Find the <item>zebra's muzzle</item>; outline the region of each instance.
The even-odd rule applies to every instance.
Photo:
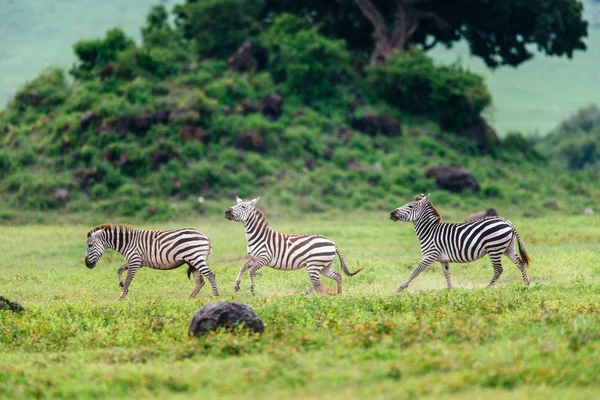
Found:
[[[393,221],[398,221],[399,219],[399,218],[395,212],[391,212],[390,215],[390,219]]]
[[[224,214],[225,218],[229,220],[232,220],[233,218],[233,213],[231,207],[230,209],[226,210]]]
[[[85,259],[85,263],[86,267],[90,269],[94,268],[96,263],[92,263],[88,260],[87,256]]]

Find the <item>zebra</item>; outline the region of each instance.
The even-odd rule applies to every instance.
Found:
[[[337,281],[337,294],[342,294],[342,275],[331,269],[337,253],[344,273],[349,276],[356,275],[362,268],[353,273],[349,271],[345,260],[334,242],[321,235],[290,235],[277,232],[270,227],[264,214],[256,207],[259,197],[249,201],[244,201],[236,196],[237,204],[225,211],[225,218],[232,221],[243,222],[245,226],[247,245],[248,261],[241,267],[235,283],[234,291],[239,292],[242,275],[249,269],[250,288],[253,295],[255,289],[254,278],[257,271],[264,266],[282,270],[297,270],[306,267],[312,284],[305,292],[306,296],[314,290],[320,291],[320,274]]]
[[[530,258],[516,230],[508,220],[500,217],[490,217],[465,223],[441,223],[441,216],[430,201],[430,195],[416,195],[414,201],[392,211],[389,218],[394,221],[409,221],[414,223],[416,234],[419,239],[422,252],[422,260],[406,282],[398,287],[397,292],[405,290],[413,279],[417,277],[423,270],[438,260],[443,269],[448,289],[452,288],[449,262],[463,263],[471,262],[481,258],[487,253],[490,257],[494,271],[494,275],[488,287],[493,286],[503,271],[501,264],[501,257],[504,253],[519,269],[525,284],[529,286],[530,282],[525,268],[530,264]],[[518,245],[521,258],[517,254],[515,248],[515,238]]]
[[[143,266],[155,269],[168,270],[177,268],[184,264],[188,265],[188,280],[193,273],[196,285],[190,296],[194,298],[204,285],[203,276],[207,278],[212,287],[213,295],[218,296],[219,294],[214,273],[207,266],[206,261],[211,251],[211,244],[206,235],[194,229],[158,230],[138,230],[128,226],[104,224],[89,230],[87,234],[87,247],[85,261],[87,268],[92,269],[103,254],[105,249],[113,249],[119,252],[125,259],[126,263],[117,270],[118,284],[122,288],[121,299],[127,295],[129,287],[137,270]],[[122,279],[122,274],[127,270],[127,276],[124,283]]]

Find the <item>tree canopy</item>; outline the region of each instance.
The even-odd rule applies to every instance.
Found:
[[[262,16],[266,22],[273,14],[288,12],[303,16],[311,22],[321,24],[323,33],[345,39],[350,49],[363,54],[370,54],[370,64],[380,64],[395,51],[402,51],[415,44],[427,50],[439,44],[449,47],[461,40],[466,40],[473,55],[480,57],[491,68],[503,65],[517,66],[532,57],[534,48],[547,55],[572,57],[574,51],[586,49],[583,38],[587,36],[587,23],[583,18],[583,5],[577,0],[533,0],[529,1],[515,0],[494,1],[486,0],[398,0],[267,0]]]

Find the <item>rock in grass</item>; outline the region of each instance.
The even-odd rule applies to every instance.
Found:
[[[218,302],[209,304],[199,309],[195,314],[189,326],[189,334],[193,336],[200,336],[205,335],[208,331],[216,329],[222,326],[230,328],[242,324],[247,329],[254,332],[261,333],[264,331],[264,326],[261,320],[250,306],[236,302]]]
[[[20,304],[16,302],[12,302],[8,299],[3,296],[0,296],[0,310],[6,310],[15,312],[19,312],[24,311],[24,309]]]

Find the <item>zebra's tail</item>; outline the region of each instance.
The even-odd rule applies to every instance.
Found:
[[[340,260],[341,265],[344,273],[348,276],[353,276],[363,270],[363,268],[361,268],[354,272],[353,273],[349,271],[345,260],[342,255],[338,248],[336,246],[336,252]]]
[[[194,268],[189,264],[188,263],[188,268],[187,273],[188,279],[191,279],[191,276],[194,270]]]
[[[519,235],[516,230],[517,229],[513,229],[514,231],[515,236],[516,236],[519,249],[519,252],[522,260],[525,267],[528,267],[531,261],[531,258],[527,252],[525,247]]]

